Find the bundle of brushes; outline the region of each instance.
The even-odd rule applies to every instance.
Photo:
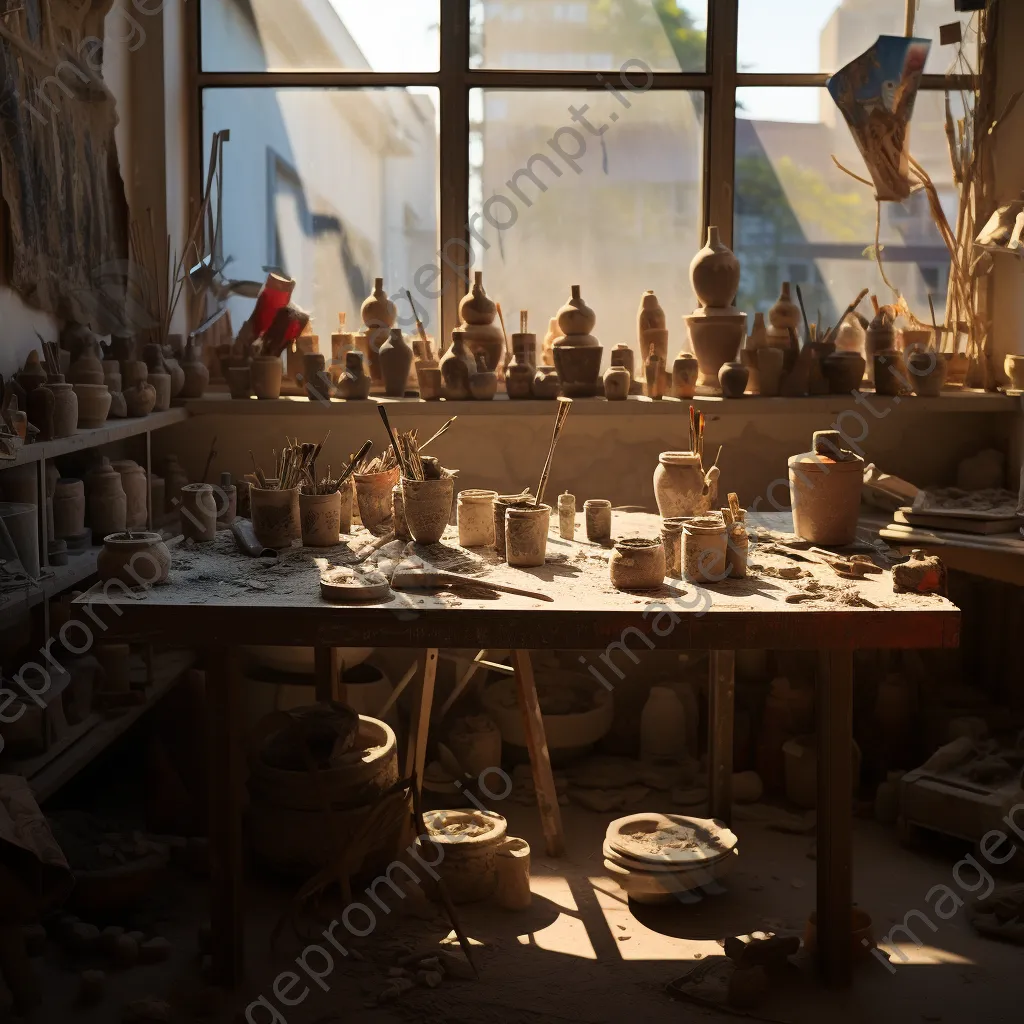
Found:
[[[452,417],[433,435],[421,444],[418,440],[418,432],[415,428],[409,431],[399,431],[395,434],[387,420],[384,408],[380,405],[379,410],[384,420],[391,444],[389,448],[376,457],[364,468],[360,469],[360,473],[367,475],[386,472],[398,467],[407,479],[420,480],[431,478],[431,467],[435,460],[424,460],[421,453],[430,444],[439,438],[451,428],[457,417]]]
[[[254,472],[260,489],[290,490],[299,487],[314,486],[317,479],[316,462],[329,435],[329,432],[320,443],[300,443],[297,438],[291,439],[286,438],[286,446],[279,452],[274,449],[275,467],[274,476],[268,478],[264,472],[256,463],[251,450],[250,455],[253,462]]]

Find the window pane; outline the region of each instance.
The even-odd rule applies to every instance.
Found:
[[[738,90],[738,102],[734,248],[742,263],[741,289],[737,305],[749,311],[765,311],[776,301],[782,281],[800,282],[809,317],[833,322],[865,285],[885,303],[893,297],[866,248],[875,244],[876,205],[873,189],[840,171],[831,159],[832,154],[856,175],[869,176],[845,121],[824,89],[746,89]],[[881,203],[881,241],[885,276],[903,293],[913,313],[928,322],[928,292],[932,292],[939,317],[944,306],[949,266],[949,255],[930,216],[925,194],[919,192],[903,203]],[[917,95],[910,149],[932,177],[949,222],[955,226],[958,197],[952,178],[944,131],[943,92],[922,91]],[[797,120],[792,112],[817,111],[814,120]]]
[[[706,59],[707,0],[556,0],[472,0],[471,63],[472,67],[543,70],[614,70],[628,61],[640,61],[654,70],[681,71],[705,71]]]
[[[775,0],[739,0],[738,68],[740,72],[761,73],[833,73],[873,45],[879,35],[904,35],[905,4],[900,0],[801,0],[788,12]],[[927,73],[944,74],[956,57],[957,47],[939,45],[939,27],[960,19],[968,43],[976,43],[976,33],[966,28],[974,23],[970,14],[956,14],[950,0],[919,0],[914,36],[932,39],[932,45],[925,69]]]
[[[437,91],[430,89],[414,92],[401,89],[322,90],[210,89],[203,92],[203,117],[207,143],[216,130],[230,128],[231,137],[224,147],[223,245],[227,278],[263,281],[268,268],[278,268],[298,282],[293,300],[314,315],[313,329],[321,337],[321,351],[329,352],[329,337],[337,328],[339,312],[346,312],[349,330],[361,330],[359,310],[378,275],[406,318],[409,305],[398,294],[412,285],[416,269],[437,260]],[[437,302],[421,297],[416,300],[429,331],[437,332]],[[230,299],[236,329],[252,311],[252,300]]]
[[[387,72],[432,72],[439,68],[439,0],[282,0],[201,0],[202,64],[206,71],[323,70],[357,70]]]
[[[636,312],[644,289],[655,289],[669,319],[671,356],[682,347],[684,330],[680,317],[695,308],[687,271],[699,242],[702,205],[703,93],[654,90],[624,96],[628,109],[608,92],[472,90],[471,95],[471,229],[477,269],[483,270],[487,292],[502,304],[510,330],[517,310],[529,309],[531,329],[541,338],[575,282],[599,318],[594,332],[604,347],[604,361],[617,343],[636,344]],[[573,122],[573,110],[591,126]]]

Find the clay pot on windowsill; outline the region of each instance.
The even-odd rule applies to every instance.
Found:
[[[433,544],[440,541],[450,520],[454,488],[454,477],[443,476],[438,480],[413,480],[402,478],[402,493],[405,516],[409,531],[414,541],[420,544]]]
[[[522,400],[531,398],[534,377],[536,372],[532,366],[524,363],[513,363],[506,370],[506,392],[509,398],[515,400]]]
[[[560,379],[554,366],[543,365],[538,367],[537,371],[534,377],[532,389],[532,397],[536,399],[550,400],[557,398],[561,389]]]
[[[563,338],[556,342],[553,348],[553,358],[561,385],[561,394],[567,397],[593,397],[597,395],[601,384],[600,369],[604,349],[590,335],[580,336],[573,335],[571,340],[576,341],[581,337],[587,337],[592,340],[586,344],[569,343],[570,339]]]
[[[822,371],[828,383],[830,394],[849,394],[859,390],[863,381],[866,365],[864,357],[858,351],[838,350],[822,359]]]
[[[610,366],[603,375],[604,397],[610,401],[625,401],[630,393],[631,379],[629,370],[621,366]]]
[[[251,363],[250,370],[252,386],[257,398],[263,400],[273,400],[280,397],[283,377],[283,366],[280,357],[263,356],[255,358]]]
[[[924,350],[917,350],[909,353],[906,357],[907,372],[914,394],[920,397],[938,397],[945,382],[947,370],[947,360],[943,354]]]
[[[699,386],[719,387],[718,374],[723,364],[737,362],[741,347],[746,337],[746,314],[732,309],[715,310],[709,309],[684,317],[693,351],[698,361],[700,371]]]
[[[251,370],[249,365],[228,367],[226,374],[230,397],[237,400],[248,400],[252,394],[252,385]]]
[[[617,540],[610,562],[610,577],[613,586],[620,590],[649,590],[658,588],[663,584],[666,571],[666,560],[664,546],[660,540],[636,538]]]

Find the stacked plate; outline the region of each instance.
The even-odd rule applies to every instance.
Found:
[[[700,889],[714,892],[718,881],[730,868],[738,855],[738,838],[719,821],[672,814],[640,813],[617,819],[608,826],[603,847],[604,865],[631,899],[647,904],[662,904],[676,902],[695,902],[700,899]]]

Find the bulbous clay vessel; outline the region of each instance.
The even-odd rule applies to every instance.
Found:
[[[83,429],[91,429],[100,427],[105,423],[111,406],[111,395],[105,384],[74,384],[74,391],[78,400],[78,428]]]
[[[474,400],[483,401],[493,400],[497,391],[497,375],[495,371],[486,369],[487,363],[486,358],[481,351],[477,356],[477,371],[470,375],[469,382],[470,394]]]
[[[482,354],[486,360],[485,371],[496,371],[505,354],[505,341],[503,332],[496,322],[496,305],[487,295],[482,284],[482,272],[477,271],[474,275],[474,281],[468,294],[461,300],[459,308],[461,321],[460,328],[464,335],[467,349],[474,361]]]
[[[563,336],[563,339],[555,339],[552,343],[553,349],[557,347],[560,341],[564,341],[564,336],[573,335],[578,337],[589,336],[596,324],[596,314],[585,302],[581,296],[581,286],[572,284],[570,300],[559,310],[557,317],[557,325]],[[594,339],[589,342],[576,341],[572,344],[589,344],[596,345],[598,341]]]
[[[72,385],[83,384],[103,385],[104,381],[104,373],[100,353],[99,343],[90,331],[88,335],[82,338],[79,356],[71,363],[67,378]]]
[[[129,417],[144,417],[154,410],[157,399],[156,389],[146,381],[140,381],[123,392]]]
[[[460,302],[459,309],[461,320],[464,324],[475,325],[489,325],[493,323],[496,313],[496,305],[486,294],[482,281],[482,272],[476,271],[474,277],[474,281],[470,291]]]
[[[629,394],[631,382],[631,375],[627,368],[620,366],[611,366],[604,372],[603,379],[604,395],[607,400],[626,400]]]
[[[730,362],[723,365],[719,371],[719,378],[724,398],[742,398],[749,380],[749,369],[741,362]]]
[[[132,589],[145,588],[167,582],[171,560],[170,553],[159,534],[153,533],[134,533],[130,535],[122,531],[115,531],[103,539],[103,547],[97,558],[97,572],[102,582],[117,580]]]
[[[672,395],[678,399],[689,399],[694,397],[696,390],[699,371],[698,361],[693,354],[681,351],[674,361],[672,369]]]
[[[190,341],[186,347],[181,366],[183,373],[183,386],[180,393],[181,398],[194,399],[202,397],[209,382],[210,376],[208,368],[203,364],[200,351],[194,341]]]
[[[636,590],[651,590],[662,586],[666,572],[666,561],[664,547],[660,539],[631,538],[617,541],[610,559],[610,576],[612,584],[616,589],[629,591]]]
[[[603,349],[596,338],[590,333],[596,324],[596,314],[582,299],[579,285],[572,285],[570,301],[558,313],[558,326],[564,335],[554,341],[552,353],[561,384],[561,393],[568,397],[592,397],[597,394],[600,386],[600,371]]]
[[[338,379],[337,392],[342,399],[351,400],[366,399],[370,392],[372,382],[370,376],[365,373],[363,352],[357,351],[350,351],[345,353],[345,369]]]
[[[361,315],[365,330],[356,338],[368,362],[368,371],[372,382],[381,382],[381,376],[378,355],[380,346],[387,340],[390,330],[397,318],[397,311],[394,303],[389,300],[383,288],[383,278],[375,278],[373,293],[361,305]]]
[[[702,474],[700,457],[694,452],[663,452],[659,457],[659,464],[654,475],[654,488],[660,515],[664,518],[698,516],[717,506],[718,467],[712,466],[706,474]]]
[[[738,291],[740,279],[740,265],[733,252],[721,242],[718,227],[713,225],[708,228],[707,244],[694,256],[690,266],[690,277],[691,285],[701,307],[717,309],[731,306]]]
[[[149,369],[146,363],[140,360],[130,360],[121,362],[122,389],[127,390],[131,388],[140,381],[144,382],[148,380]]]
[[[406,340],[401,328],[391,328],[388,340],[379,349],[378,356],[386,395],[392,397],[404,397],[414,357],[413,350]]]
[[[452,345],[442,357],[440,363],[445,397],[449,400],[466,400],[471,397],[469,381],[471,376],[476,373],[476,363],[467,346],[465,332],[461,329],[454,329],[452,333]]]
[[[938,397],[945,382],[947,370],[947,360],[942,353],[918,350],[910,353],[906,358],[906,365],[909,379],[914,393],[920,397]]]

